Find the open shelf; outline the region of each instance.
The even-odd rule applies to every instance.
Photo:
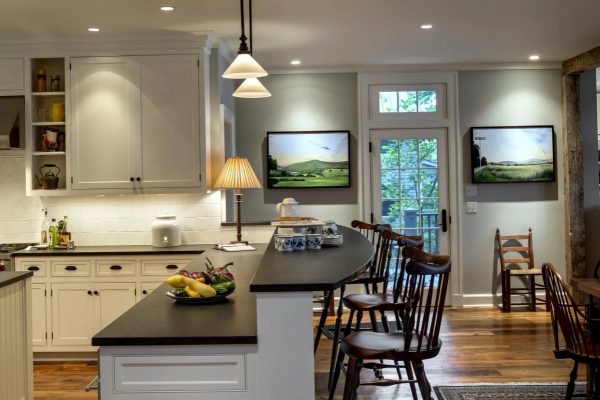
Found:
[[[63,122],[33,122],[32,125],[35,126],[63,126],[66,124],[63,120]]]
[[[47,152],[43,151],[37,151],[32,153],[33,156],[62,156],[66,155],[66,152],[62,151]]]
[[[66,92],[62,91],[60,92],[32,92],[32,96],[64,96]]]

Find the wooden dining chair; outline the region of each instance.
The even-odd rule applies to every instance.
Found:
[[[590,331],[589,327],[600,323],[600,319],[592,319],[588,317],[585,307],[577,304],[554,266],[546,262],[542,266],[542,274],[547,293],[547,300],[550,307],[552,327],[555,346],[554,351],[555,359],[572,359],[575,363],[570,373],[565,396],[567,400],[576,397],[583,397],[596,399],[600,397],[600,344],[592,340],[593,332]],[[592,393],[574,394],[579,364],[584,364],[590,367],[590,376],[594,378],[587,384]]]
[[[417,383],[423,400],[431,400],[431,388],[425,373],[423,361],[438,356],[442,343],[439,336],[451,266],[450,257],[432,255],[414,248],[406,248],[405,252],[410,259],[406,267],[408,279],[408,289],[406,293],[406,311],[401,332],[386,333],[367,331],[356,331],[342,338],[330,389],[329,399],[333,399],[333,394],[342,369],[345,356],[349,357],[343,396],[343,400],[355,400],[357,388],[361,385],[385,386],[404,383],[412,384]],[[360,383],[360,373],[363,368],[375,369],[392,368],[397,369],[399,361],[410,365],[414,371],[415,377],[409,376],[405,379],[380,379]],[[393,361],[395,364],[387,364],[383,361]],[[413,391],[413,398],[417,400],[417,395]]]
[[[501,274],[502,296],[502,311],[507,312],[511,311],[513,305],[528,305],[532,311],[536,311],[536,302],[546,303],[544,298],[539,297],[539,292],[544,292],[545,288],[543,284],[536,282],[536,277],[540,277],[542,273],[540,268],[535,268],[533,248],[532,228],[529,228],[528,234],[508,235],[501,235],[499,229],[496,229],[496,242],[499,255]],[[524,294],[528,296],[528,302],[512,303],[512,294],[522,295]],[[527,287],[512,287],[512,278],[516,278],[527,281]],[[546,310],[550,309],[546,304]]]
[[[371,242],[375,249],[374,256],[361,272],[349,282],[346,285],[363,285],[368,293],[372,291],[379,292],[379,285],[386,286],[389,275],[389,271],[381,260],[386,261],[387,253],[381,254],[390,250],[382,244],[383,239],[381,233],[392,228],[389,224],[371,224],[361,221],[353,220],[350,225],[356,229],[366,237]],[[326,319],[329,312],[328,305],[333,304],[334,296],[334,291],[329,291],[323,294],[324,304],[316,331],[314,342],[314,353],[316,353],[321,337],[324,332]],[[343,311],[342,304],[340,301],[336,316],[335,329],[339,332],[341,324],[341,319]],[[345,286],[340,287],[340,296],[343,297],[345,290]],[[333,332],[334,342],[338,341],[338,336]]]

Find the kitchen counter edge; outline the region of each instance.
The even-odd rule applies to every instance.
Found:
[[[74,256],[129,255],[161,255],[184,254],[200,254],[213,247],[212,245],[204,244],[199,244],[195,245],[184,245],[176,247],[166,247],[160,248],[147,245],[106,246],[79,246],[71,250],[61,249],[23,250],[11,253],[11,257],[23,257]]]
[[[0,273],[0,288],[4,287],[33,276],[33,272],[29,271],[21,272],[4,271]]]

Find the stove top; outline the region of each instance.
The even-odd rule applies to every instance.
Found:
[[[9,244],[0,244],[0,253],[9,253],[24,249],[28,246],[37,244],[35,243],[11,243]]]

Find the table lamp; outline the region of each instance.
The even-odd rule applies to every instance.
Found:
[[[229,158],[218,176],[213,187],[215,189],[235,189],[235,199],[237,211],[236,219],[237,235],[237,240],[230,243],[247,243],[247,241],[242,241],[241,226],[241,208],[242,198],[241,189],[254,188],[261,188],[261,185],[249,162],[246,158],[234,156]]]

